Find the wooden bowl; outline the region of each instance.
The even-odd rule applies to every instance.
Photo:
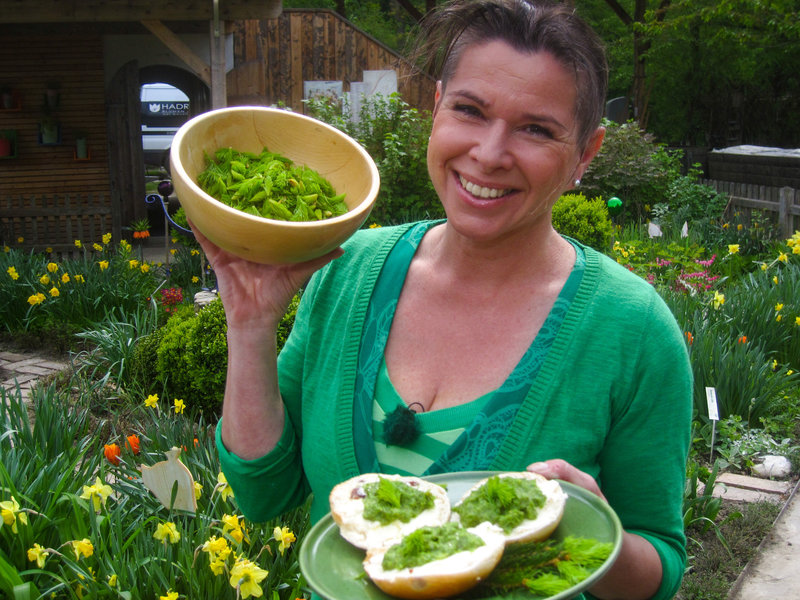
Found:
[[[274,264],[302,262],[321,256],[335,249],[363,225],[374,203],[379,187],[379,175],[374,162],[361,145],[339,130],[313,118],[283,110],[261,107],[230,107],[206,112],[190,120],[179,129],[173,140],[170,159],[172,179],[177,196],[193,226],[218,246],[240,257],[254,262]],[[240,151],[261,152],[264,147],[292,159],[298,165],[306,165],[327,179],[338,193],[344,193],[348,211],[343,215],[319,221],[289,222],[254,216],[228,206],[203,191],[197,183],[197,175],[207,167],[206,154],[211,155],[224,146]]]

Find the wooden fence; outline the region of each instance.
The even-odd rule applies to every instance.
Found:
[[[85,245],[100,243],[103,235],[112,231],[112,209],[104,194],[68,195],[0,197],[0,242],[5,246],[43,251],[49,248],[55,254],[70,254],[76,250],[75,240],[79,240]]]
[[[793,232],[800,229],[800,190],[789,187],[774,187],[716,180],[703,180],[702,182],[729,196],[730,200],[726,209],[726,215],[732,218],[735,212],[744,223],[749,223],[756,212],[768,217],[779,230],[782,237],[787,238],[791,236]]]

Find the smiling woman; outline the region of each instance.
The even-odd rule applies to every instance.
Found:
[[[325,500],[333,486],[357,474],[379,472],[418,476],[474,470],[531,471],[577,485],[610,504],[626,530],[616,564],[589,590],[595,598],[672,598],[680,584],[686,557],[681,509],[691,416],[691,372],[682,335],[670,311],[651,286],[603,255],[553,229],[550,209],[561,194],[575,186],[601,145],[607,69],[600,40],[566,4],[525,0],[453,0],[443,3],[424,23],[420,52],[438,79],[427,167],[448,219],[358,231],[343,247],[315,261],[291,265],[258,265],[240,260],[198,236],[217,275],[226,312],[229,359],[223,415],[216,438],[223,469],[242,509],[255,520],[267,519],[313,496],[311,519],[317,522],[328,509]],[[277,358],[275,335],[284,308],[301,285],[304,291],[292,333]],[[416,436],[386,436],[387,418],[400,410],[415,424]]]

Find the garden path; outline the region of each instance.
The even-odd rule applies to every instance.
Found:
[[[731,589],[728,600],[800,600],[800,500],[798,492],[800,483],[777,482],[750,477],[722,475],[719,482],[725,484],[714,489],[728,502],[751,502],[765,499],[785,504],[770,533],[761,544],[757,556],[746,567]],[[39,379],[52,375],[69,367],[68,363],[32,353],[6,350],[0,346],[0,378],[4,389],[12,391],[19,387],[24,399],[28,400],[32,389]]]

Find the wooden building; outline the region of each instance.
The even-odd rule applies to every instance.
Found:
[[[68,251],[77,239],[92,243],[109,230],[116,240],[127,236],[126,226],[146,215],[139,90],[143,83],[164,82],[179,88],[190,98],[192,115],[227,105],[282,103],[301,112],[304,81],[341,81],[345,92],[365,71],[393,69],[398,73],[398,91],[410,105],[423,109],[431,108],[435,83],[428,77],[410,77],[402,58],[331,11],[282,10],[280,0],[201,0],[180,2],[169,0],[0,0],[0,193],[0,245]],[[86,153],[79,152],[80,139],[85,140]]]

